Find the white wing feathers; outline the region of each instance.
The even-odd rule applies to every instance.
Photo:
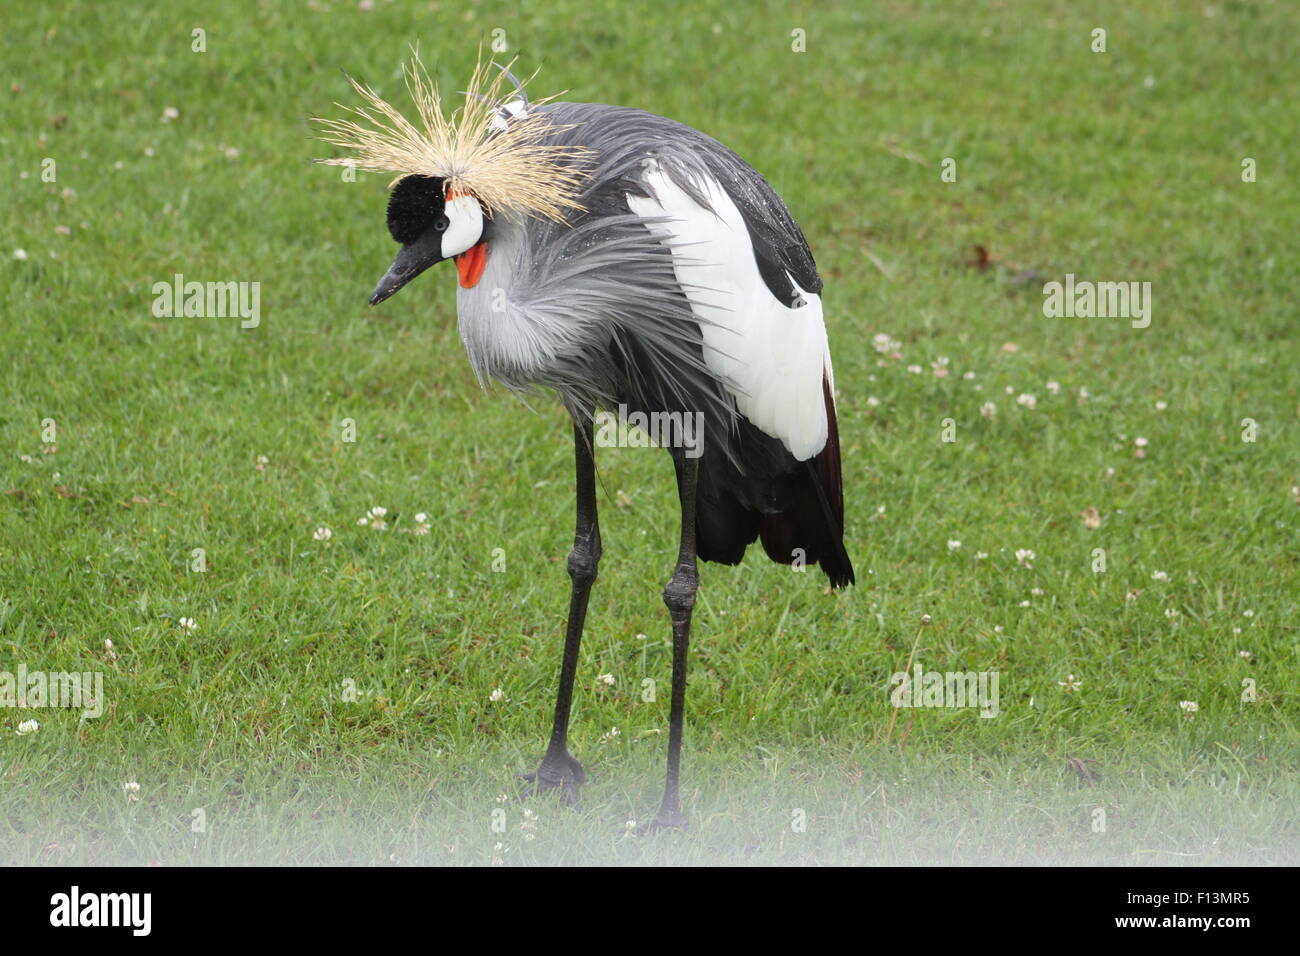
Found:
[[[705,361],[735,399],[740,412],[760,430],[780,440],[797,460],[806,460],[822,450],[829,436],[822,378],[832,376],[820,296],[804,290],[786,273],[804,305],[791,309],[772,295],[758,270],[749,233],[737,207],[718,181],[710,178],[698,184],[715,213],[702,207],[668,177],[654,160],[646,160],[643,181],[652,198],[626,196],[631,211],[649,220],[646,225],[671,248],[675,275],[701,322]]]

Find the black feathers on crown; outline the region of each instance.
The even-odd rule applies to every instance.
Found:
[[[419,175],[408,175],[400,180],[392,190],[387,207],[387,225],[393,239],[404,245],[415,241],[445,216],[444,179]]]

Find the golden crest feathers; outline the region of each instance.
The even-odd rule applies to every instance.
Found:
[[[365,105],[345,108],[353,118],[315,120],[321,127],[319,139],[349,152],[350,156],[322,159],[318,162],[370,171],[443,178],[447,189],[479,198],[490,214],[517,211],[562,222],[566,211],[583,209],[578,197],[583,175],[574,165],[587,152],[583,147],[544,144],[546,134],[560,128],[534,108],[552,98],[533,102],[506,117],[503,104],[521,99],[522,83],[518,93],[505,89],[509,70],[494,69],[480,58],[465,92],[463,104],[449,115],[444,112],[442,98],[416,52],[404,69],[407,89],[417,109],[414,123],[370,88],[349,77],[351,85]]]

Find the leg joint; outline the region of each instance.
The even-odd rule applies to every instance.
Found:
[[[671,612],[686,612],[691,610],[695,604],[696,592],[698,588],[698,571],[693,567],[681,565],[674,572],[664,591],[663,600]]]
[[[593,582],[597,575],[597,569],[602,551],[599,535],[596,534],[589,538],[580,537],[576,540],[573,548],[569,554],[567,565],[570,576],[576,582]]]

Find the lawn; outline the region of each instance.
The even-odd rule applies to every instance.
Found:
[[[0,707],[0,863],[713,864],[968,863],[1275,864],[1300,862],[1300,387],[1296,374],[1300,12],[1285,2],[1075,3],[609,4],[314,2],[303,4],[29,3],[0,36],[4,197],[0,207],[0,671],[99,672],[103,710]],[[841,594],[754,551],[738,569],[704,564],[691,653],[683,798],[691,829],[642,839],[627,827],[653,814],[662,783],[671,646],[661,592],[675,558],[677,515],[670,459],[657,449],[600,449],[602,561],[582,649],[571,746],[591,775],[579,809],[514,798],[513,774],[536,766],[548,733],[567,603],[573,501],[571,432],[557,403],[479,389],[455,331],[454,269],[435,269],[376,310],[365,303],[394,252],[383,222],[387,178],[319,166],[309,118],[354,102],[344,70],[404,103],[399,71],[414,41],[443,89],[455,91],[495,36],[543,95],[637,106],[687,122],[730,145],[767,176],[798,218],[818,260],[836,373],[850,549],[859,583]],[[910,661],[928,671],[998,673],[998,715],[954,707],[892,708],[889,682]],[[1043,284],[1065,278],[1151,283],[1150,320],[1045,316]],[[155,315],[154,283],[186,280],[260,283],[260,321]]]

